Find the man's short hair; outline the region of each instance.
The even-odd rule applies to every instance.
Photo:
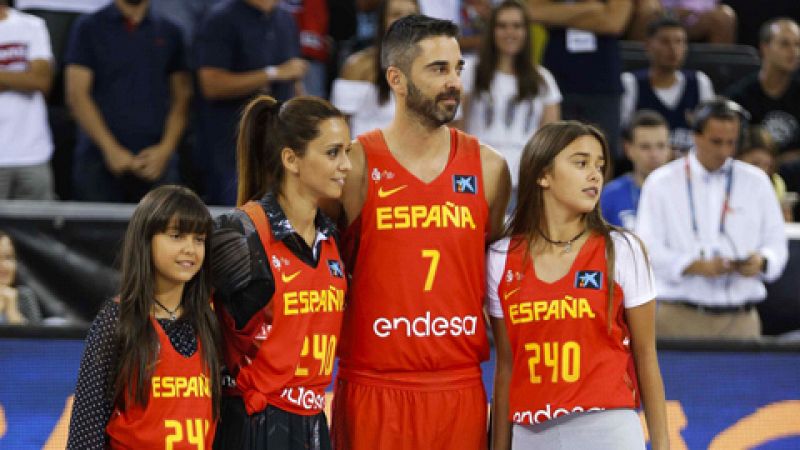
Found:
[[[437,19],[422,15],[410,15],[395,21],[388,29],[383,39],[381,51],[381,66],[384,71],[390,66],[395,66],[406,72],[410,67],[411,63],[417,55],[419,50],[417,43],[427,38],[442,36],[457,38],[459,31],[457,25],[450,21]]]
[[[632,142],[633,140],[635,129],[642,127],[653,127],[662,126],[669,129],[668,123],[662,115],[654,110],[643,109],[636,112],[633,116],[628,126],[623,132],[623,138],[628,142]]]
[[[723,96],[717,96],[712,99],[700,103],[695,109],[692,116],[692,124],[693,130],[697,133],[702,133],[708,120],[712,119],[723,120],[739,120],[743,124],[750,119],[750,113],[737,103]]]
[[[670,28],[679,28],[685,31],[685,27],[680,21],[673,17],[668,15],[661,15],[656,18],[648,23],[646,30],[646,36],[648,39],[654,37],[661,29]]]
[[[773,36],[773,26],[780,22],[786,22],[793,23],[796,25],[798,25],[796,21],[788,17],[777,17],[767,21],[763,23],[759,30],[759,42],[763,44],[768,44],[771,40]]]

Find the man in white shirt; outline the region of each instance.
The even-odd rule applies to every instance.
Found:
[[[688,49],[686,31],[681,23],[671,17],[661,17],[650,23],[647,28],[647,36],[645,47],[650,65],[646,68],[631,72],[626,72],[620,75],[624,90],[621,102],[621,118],[623,126],[627,126],[636,111],[647,109],[656,111],[666,119],[669,125],[672,147],[677,150],[686,151],[692,146],[692,134],[687,115],[701,102],[715,97],[712,83],[706,74],[700,71],[682,69]]]
[[[53,180],[49,163],[53,150],[52,138],[47,120],[47,113],[44,94],[49,91],[52,81],[52,54],[48,32],[43,20],[8,7],[6,0],[0,0],[0,149],[0,199],[16,199],[47,200],[53,198]]]
[[[788,258],[788,246],[780,207],[767,176],[756,168],[732,159],[739,137],[741,116],[748,114],[735,103],[720,96],[698,106],[694,113],[694,146],[687,156],[669,163],[653,172],[644,182],[639,206],[636,231],[647,246],[657,281],[659,305],[656,324],[659,337],[754,338],[761,334],[761,324],[755,305],[766,298],[765,282],[773,281],[780,277]]]

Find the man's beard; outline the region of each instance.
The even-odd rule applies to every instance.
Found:
[[[407,82],[407,88],[408,92],[406,100],[406,105],[408,109],[414,113],[420,118],[424,125],[430,128],[437,128],[452,121],[456,114],[460,100],[460,91],[454,88],[439,94],[433,99],[426,97],[416,86],[410,79]],[[456,99],[456,104],[452,108],[448,107],[439,107],[438,102],[447,99]]]

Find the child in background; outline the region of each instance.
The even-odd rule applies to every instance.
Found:
[[[80,368],[70,424],[67,449],[145,448],[211,448],[218,413],[219,371],[216,322],[209,304],[211,284],[208,274],[209,243],[206,237],[211,234],[212,220],[206,207],[192,191],[183,187],[167,185],[153,190],[140,201],[129,222],[122,252],[121,289],[119,297],[107,301],[90,327]]]

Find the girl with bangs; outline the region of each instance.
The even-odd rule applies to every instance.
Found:
[[[122,250],[121,288],[119,297],[106,301],[90,328],[80,368],[70,423],[67,449],[140,448],[211,448],[218,412],[219,382],[219,356],[215,317],[209,305],[211,285],[208,267],[212,220],[206,206],[192,191],[184,187],[167,185],[153,190],[140,201],[129,222]]]
[[[487,298],[497,352],[493,407],[493,449],[553,448],[645,449],[645,441],[636,409],[643,402],[652,449],[668,449],[664,389],[656,356],[654,282],[645,250],[637,236],[607,223],[600,214],[599,199],[610,156],[605,138],[597,128],[572,120],[545,125],[525,146],[520,163],[518,203],[511,216],[505,238],[493,244],[487,258]]]

